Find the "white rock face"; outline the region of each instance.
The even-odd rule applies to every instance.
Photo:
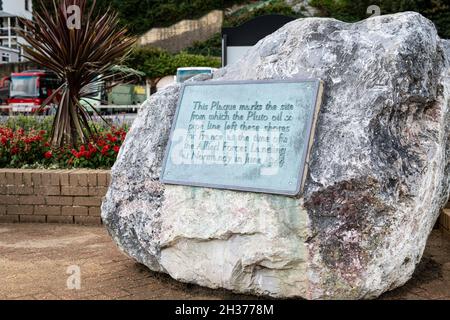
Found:
[[[415,12],[373,18],[356,24],[349,24],[330,19],[308,18],[294,21],[261,41],[240,61],[216,72],[212,81],[227,80],[288,79],[298,77],[321,78],[325,83],[325,98],[319,118],[304,194],[300,198],[188,187],[163,185],[158,180],[179,93],[179,85],[171,86],[155,95],[148,101],[134,123],[112,172],[112,183],[102,207],[102,217],[112,237],[124,252],[154,270],[168,273],[175,279],[214,288],[226,288],[237,292],[261,294],[277,297],[301,297],[310,299],[373,298],[408,281],[421,258],[428,236],[449,193],[449,145],[450,42],[439,39],[432,23]]]

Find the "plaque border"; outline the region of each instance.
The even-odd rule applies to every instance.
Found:
[[[189,81],[182,84],[180,90],[176,108],[175,114],[172,120],[172,124],[169,137],[165,149],[163,160],[159,177],[159,181],[164,184],[215,189],[257,193],[263,193],[277,195],[296,197],[302,193],[309,167],[308,157],[312,148],[313,140],[311,137],[313,128],[315,131],[316,124],[322,103],[322,96],[321,85],[324,82],[318,78],[290,78],[286,79],[249,80],[217,81],[212,80],[206,81]],[[314,105],[314,111],[308,123],[308,143],[301,158],[300,169],[303,168],[298,174],[298,180],[295,192],[285,190],[247,187],[232,186],[210,183],[204,183],[188,182],[180,180],[175,180],[165,179],[164,175],[166,171],[169,154],[172,144],[172,140],[180,111],[185,89],[189,86],[216,85],[262,84],[279,83],[299,83],[301,82],[311,82],[315,83],[315,96],[312,102]]]

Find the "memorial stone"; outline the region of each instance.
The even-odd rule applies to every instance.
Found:
[[[292,195],[299,195],[307,167],[306,164],[313,139],[314,128],[322,94],[322,84],[319,80],[293,81],[215,82],[195,83],[187,84],[183,87],[161,176],[162,183],[209,187],[245,191]]]
[[[380,16],[352,24],[331,19],[307,18],[293,21],[259,42],[239,61],[215,72],[212,80],[201,76],[194,81],[204,81],[205,91],[194,93],[202,86],[190,85],[183,96],[181,85],[170,86],[154,95],[144,104],[127,137],[112,171],[112,181],[102,208],[102,219],[113,239],[124,252],[152,270],[166,273],[177,280],[213,288],[225,288],[235,292],[282,297],[301,297],[309,299],[370,299],[403,285],[409,280],[421,259],[429,235],[449,194],[449,168],[450,42],[439,38],[433,23],[417,13],[406,12],[394,15]],[[188,154],[199,154],[199,149],[177,144],[177,139],[169,139],[174,126],[186,130],[194,116],[200,118],[201,125],[216,126],[232,123],[234,103],[266,107],[277,90],[281,98],[270,102],[278,107],[286,103],[297,106],[287,95],[295,91],[295,99],[307,96],[303,90],[266,89],[257,94],[243,94],[258,87],[243,85],[235,90],[212,84],[226,81],[291,80],[302,79],[321,79],[324,84],[323,96],[311,149],[303,191],[297,194],[272,194],[286,187],[286,181],[269,182],[277,175],[268,178],[264,185],[270,192],[227,190],[234,186],[250,188],[252,179],[243,178],[242,165],[233,165],[240,176],[235,180],[229,179],[234,170],[218,163],[209,178],[197,167],[186,165],[179,170],[169,163],[163,172],[164,157],[175,153],[167,148],[181,147]],[[235,124],[268,125],[267,120],[258,120],[278,113],[246,110],[245,118]],[[280,172],[288,180],[301,174],[295,164],[286,165]],[[296,119],[278,125],[299,128],[305,121]],[[206,181],[227,187],[218,188],[180,184],[202,184]],[[286,161],[301,159],[301,153],[296,156],[286,154]],[[179,184],[164,183],[164,179],[179,180]],[[240,99],[252,96],[247,104]],[[178,105],[180,119],[175,120]],[[224,92],[207,93],[212,89]]]

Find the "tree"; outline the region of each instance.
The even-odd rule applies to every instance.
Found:
[[[371,5],[375,5],[379,6],[381,10],[381,14],[387,14],[408,11],[415,11],[420,13],[434,22],[441,37],[446,38],[450,38],[450,5],[447,0],[363,0],[312,0],[310,4],[321,10],[324,16],[330,17],[349,22],[359,21],[368,17],[367,8]]]
[[[215,9],[223,9],[231,6],[236,3],[245,3],[251,0],[97,0],[96,8],[100,11],[104,10],[110,6],[118,12],[120,24],[125,27],[134,35],[139,35],[144,33],[154,27],[162,27],[169,26],[183,19],[195,19],[202,16]],[[33,4],[35,12],[41,12],[43,7],[47,7],[52,4],[52,0],[43,0],[42,6],[39,0],[33,0]],[[92,4],[93,0],[89,0],[88,5]]]
[[[178,68],[185,67],[220,67],[221,63],[220,58],[190,54],[184,52],[174,55],[171,54],[159,48],[147,47],[136,47],[131,53],[125,62],[127,66],[145,73],[147,78],[150,80],[151,89],[151,93],[155,93],[158,82],[165,76],[175,74]]]
[[[33,22],[22,18],[22,23],[27,27],[19,33],[30,44],[24,47],[25,53],[30,60],[54,72],[61,79],[62,84],[43,104],[42,108],[57,99],[58,103],[57,112],[52,126],[51,137],[51,142],[54,146],[75,145],[79,142],[85,143],[93,137],[95,133],[90,125],[91,116],[86,107],[79,101],[83,98],[91,96],[98,87],[98,83],[117,75],[110,69],[116,64],[128,53],[136,39],[126,37],[127,29],[118,26],[118,14],[108,9],[101,15],[87,8],[87,0],[61,0],[58,5],[55,1],[49,8],[42,3],[40,13],[35,12]],[[72,15],[68,7],[75,5],[80,9],[79,17]],[[79,18],[80,27],[68,24],[73,18]]]
[[[266,15],[270,15],[275,14],[288,16],[296,18],[299,18],[303,16],[301,13],[297,13],[293,10],[291,6],[287,5],[284,1],[276,1],[268,4],[264,6],[250,10],[248,8],[244,8],[240,10],[229,16],[225,16],[224,26],[229,27],[235,27],[241,25],[246,22],[260,16]]]

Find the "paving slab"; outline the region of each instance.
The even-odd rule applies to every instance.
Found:
[[[171,299],[189,300],[200,299],[253,299],[257,297],[236,294],[223,290],[213,290],[193,285],[176,282],[166,275],[152,272],[123,254],[114,244],[103,227],[95,227],[64,225],[34,224],[0,224],[0,299],[49,300],[63,300],[128,299],[132,300]],[[413,278],[403,287],[385,294],[380,299],[450,299],[450,237],[435,229],[430,238],[424,256]]]

